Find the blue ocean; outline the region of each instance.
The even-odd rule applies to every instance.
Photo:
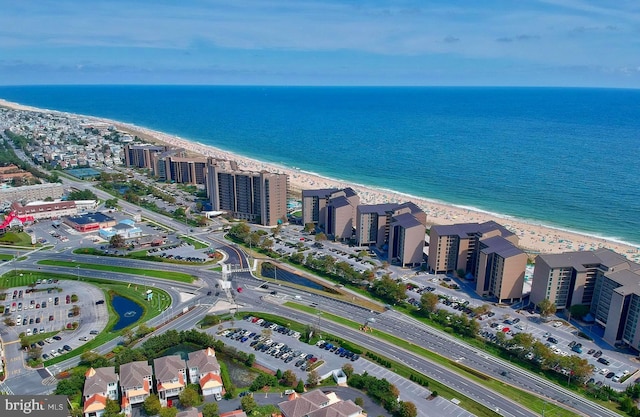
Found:
[[[0,98],[37,107],[109,118],[158,130],[254,158],[344,180],[500,214],[547,225],[615,239],[640,245],[640,90],[545,88],[414,88],[159,86],[33,86],[25,87],[0,87]]]

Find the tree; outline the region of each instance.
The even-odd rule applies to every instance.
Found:
[[[217,417],[218,415],[218,404],[214,402],[208,402],[210,403],[206,403],[203,407],[202,412],[203,417]]]
[[[357,397],[354,399],[354,403],[359,406],[362,407],[364,406],[364,401],[362,397]]]
[[[295,391],[298,393],[303,393],[304,391],[304,383],[302,379],[301,378],[298,382],[297,386],[295,387]]]
[[[304,231],[307,233],[312,233],[314,230],[315,232],[315,224],[313,223],[306,223],[304,227]]]
[[[233,237],[239,240],[244,241],[249,234],[250,232],[250,228],[245,222],[241,222],[236,224],[229,230],[229,234]]]
[[[417,409],[414,403],[410,402],[402,401],[400,401],[397,412],[394,414],[398,417],[416,417],[417,415]]]
[[[176,408],[170,407],[162,407],[159,412],[159,417],[176,417],[178,411]]]
[[[173,217],[176,219],[184,219],[186,216],[186,211],[184,207],[179,207],[175,209],[173,213]]]
[[[540,315],[543,320],[545,320],[551,315],[555,314],[556,312],[556,305],[548,299],[544,299],[538,303],[538,307],[540,311]]]
[[[120,248],[124,247],[126,243],[124,238],[121,234],[116,234],[111,237],[110,242],[110,246],[116,248]]]
[[[68,194],[67,196],[67,200],[71,201],[80,200],[96,200],[98,199],[96,195],[90,190],[89,189],[86,189],[82,190],[75,190]]]
[[[73,315],[74,316],[78,316],[80,313],[80,307],[77,305],[73,305],[72,309],[71,307],[71,312]]]
[[[196,406],[201,404],[202,400],[199,394],[197,389],[192,386],[187,386],[179,395],[180,404],[187,408]]]
[[[157,415],[160,411],[162,407],[157,394],[152,394],[144,400],[143,407],[145,413],[149,416]]]
[[[111,209],[116,209],[118,206],[118,199],[116,198],[112,198],[114,199],[107,199],[104,204],[106,208]]]
[[[570,312],[571,316],[577,319],[581,319],[589,313],[590,309],[588,305],[574,305],[570,307]]]
[[[258,405],[253,397],[253,396],[248,395],[241,398],[241,407],[244,412],[248,415],[249,415],[256,409]]]
[[[297,377],[295,373],[291,370],[287,370],[283,373],[282,377],[282,381],[283,385],[293,387],[297,384]]]
[[[40,358],[42,353],[42,348],[38,346],[35,347],[28,350],[28,359],[32,360],[36,360]]]
[[[432,292],[424,292],[421,296],[420,301],[422,310],[428,313],[432,313],[436,312],[439,301],[438,296]]]
[[[345,363],[341,368],[345,375],[346,375],[347,379],[351,377],[352,374],[353,376],[354,370],[354,369],[352,365],[348,363]]]
[[[374,293],[379,297],[388,302],[394,304],[402,300],[406,297],[406,290],[405,286],[402,282],[398,282],[394,280],[388,276],[384,276],[379,280],[378,280],[373,284],[372,289]]]
[[[206,216],[197,216],[196,218],[196,222],[198,226],[203,227],[207,225],[208,224],[208,220]]]
[[[105,410],[102,416],[103,417],[115,417],[119,416],[120,412],[120,406],[118,402],[114,400],[107,398],[105,408]]]
[[[307,385],[314,387],[320,382],[320,377],[318,373],[315,369],[312,369],[308,374],[307,381]]]
[[[315,235],[315,241],[318,242],[322,242],[327,240],[327,237],[325,233],[321,232]]]
[[[268,238],[264,238],[266,239],[263,239],[260,245],[261,249],[269,251],[273,247],[274,243],[273,239]]]

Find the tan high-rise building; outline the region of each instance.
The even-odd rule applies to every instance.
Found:
[[[167,146],[162,146],[147,144],[128,144],[124,146],[125,164],[126,167],[134,167],[152,169],[152,162],[154,155],[164,152],[168,150]]]
[[[360,201],[359,197],[352,188],[346,188],[331,193],[327,201],[324,220],[318,224],[325,232],[329,236],[337,240],[343,240],[350,239],[353,235],[355,224],[356,212]]]
[[[599,249],[595,251],[586,251],[539,255],[536,259],[530,300],[536,305],[546,298],[554,303],[559,311],[575,305],[587,305],[596,323],[604,327],[604,340],[611,345],[621,342],[626,343],[635,350],[640,350],[640,270],[640,264],[629,261],[623,256],[608,249]]]
[[[226,211],[236,218],[268,226],[274,226],[286,220],[287,212],[288,178],[287,174],[279,174],[266,172],[234,171],[222,170],[214,159],[209,159],[207,165],[206,188],[213,210]]]
[[[518,239],[514,234],[501,225],[493,221],[482,223],[469,223],[431,226],[428,265],[430,271],[441,274],[452,273],[462,270],[467,276],[476,279],[476,291],[479,295],[496,297],[499,301],[514,301],[522,298],[522,289],[527,258],[525,253],[517,247]]]
[[[313,223],[328,236],[337,240],[342,240],[351,238],[355,225],[356,210],[359,204],[360,199],[353,189],[349,188],[343,189],[328,189],[302,190],[302,212],[303,224]]]
[[[338,191],[338,189],[316,189],[312,190],[302,190],[302,220],[304,225],[311,223],[318,225],[325,217],[326,206],[329,198],[332,193]]]
[[[183,184],[189,184],[194,185],[205,184],[205,178],[207,166],[207,158],[192,158],[173,155],[177,152],[176,150],[154,155],[152,162],[152,173],[158,180],[168,182]]]

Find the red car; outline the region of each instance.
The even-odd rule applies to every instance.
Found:
[[[243,289],[240,287],[238,287],[237,290],[237,292],[241,293]]]

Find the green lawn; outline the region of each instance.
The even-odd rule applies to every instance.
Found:
[[[51,331],[53,332],[40,333],[35,335],[27,336],[24,337],[28,345],[39,342],[56,335],[60,331]]]
[[[200,249],[204,249],[208,247],[209,247],[209,245],[199,240],[190,237],[185,235],[182,235],[178,237],[194,247],[196,250]]]
[[[14,255],[7,254],[1,253],[0,254],[0,260],[7,261],[14,259]]]
[[[472,380],[521,404],[534,412],[541,413],[547,404],[545,400],[534,395],[506,384],[456,362],[450,360],[395,336],[373,329],[371,334],[392,344],[401,347],[418,355],[427,358],[459,373]],[[321,317],[353,329],[360,329],[362,324],[308,306],[286,301],[286,306],[315,315],[321,312]],[[429,378],[429,389],[437,391],[441,395],[449,399],[455,397],[459,399],[460,395],[455,391]],[[545,416],[566,417],[578,415],[564,408],[556,408],[545,412]],[[401,374],[405,367],[401,364],[394,363],[394,370]],[[404,372],[412,371],[409,367]],[[476,411],[468,410],[477,415]]]
[[[144,269],[116,266],[92,264],[88,263],[64,261],[50,260],[43,260],[38,262],[39,264],[75,268],[79,266],[82,269],[87,269],[131,274],[140,276],[144,276],[177,281],[181,282],[190,283],[194,281],[194,277],[185,273],[165,271],[150,269]]]
[[[26,233],[22,232],[7,232],[6,234],[0,237],[0,244],[16,246],[33,247],[31,240],[31,236]]]

